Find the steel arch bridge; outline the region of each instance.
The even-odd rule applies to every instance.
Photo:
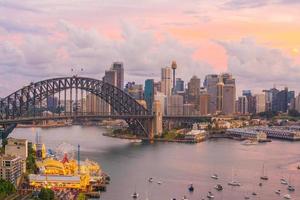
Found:
[[[65,77],[49,79],[30,84],[18,90],[4,98],[0,102],[0,123],[6,131],[13,130],[17,123],[50,119],[85,118],[100,117],[99,114],[89,114],[81,112],[78,110],[73,111],[72,105],[73,99],[76,106],[83,100],[78,100],[78,95],[82,95],[83,91],[98,96],[110,105],[112,112],[101,116],[103,118],[115,118],[124,119],[128,124],[130,128],[136,131],[141,132],[148,136],[149,132],[147,126],[147,121],[153,117],[150,112],[124,91],[108,83],[95,79],[84,77],[73,76],[71,77]],[[64,110],[47,117],[43,116],[40,108],[42,107],[43,101],[48,103],[48,98],[53,96],[53,100],[55,95],[58,95],[58,100],[59,108],[61,105],[61,98],[63,98]],[[70,112],[66,113],[67,100],[67,96],[71,99]]]

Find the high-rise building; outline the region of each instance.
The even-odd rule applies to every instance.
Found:
[[[223,91],[223,102],[222,113],[229,115],[235,113],[235,107],[236,93],[235,80],[232,76],[231,74],[226,73],[221,75],[221,78],[224,84]]]
[[[19,156],[4,154],[6,155],[0,155],[0,179],[6,180],[12,183],[16,186],[21,178],[24,167],[24,161]]]
[[[193,76],[190,80],[188,84],[188,91],[187,89],[188,95],[187,93],[188,97],[188,101],[189,103],[193,103],[195,104],[198,99],[200,93],[200,89],[201,85],[200,80],[197,76]]]
[[[114,62],[112,65],[111,70],[115,70],[116,72],[117,79],[116,82],[117,82],[116,86],[121,89],[123,90],[124,86],[124,70],[123,63],[121,62]]]
[[[161,92],[161,81],[157,81],[159,82],[154,82],[154,94],[158,93],[156,92]]]
[[[285,86],[284,90],[281,91],[277,93],[276,97],[277,109],[275,111],[287,112],[288,110],[288,88],[286,87]]]
[[[114,86],[117,86],[117,71],[115,70],[107,70],[106,69],[105,74],[103,78],[103,81],[108,83]]]
[[[176,92],[175,83],[176,78],[175,77],[176,74],[174,73],[176,73],[177,65],[176,61],[172,61],[171,67],[173,71],[173,76],[172,80],[173,80],[172,92],[173,96]]]
[[[207,90],[208,95],[210,96],[209,101],[209,113],[212,114],[216,113],[217,109],[217,84],[219,81],[219,76],[215,74],[209,74],[211,75],[206,75],[204,82],[204,86]]]
[[[220,80],[217,84],[217,96],[216,101],[217,99],[216,103],[217,103],[216,111],[218,112],[222,112],[223,108],[223,101],[224,87],[224,83]]]
[[[170,67],[166,67],[161,69],[161,92],[165,94],[166,96],[170,96],[171,94],[171,69]]]
[[[237,105],[238,109],[238,113],[243,114],[248,114],[248,101],[246,96],[241,96],[243,97],[239,97],[238,100],[238,107]]]
[[[166,95],[165,95],[162,93],[161,92],[157,92],[154,97],[155,102],[156,101],[159,101],[160,103],[160,104],[162,115],[165,115],[166,113]]]
[[[167,99],[166,108],[167,106],[166,112],[167,110],[166,114],[170,116],[179,115],[183,115],[183,97],[179,95],[170,95],[172,96],[168,96]]]
[[[145,81],[144,98],[146,102],[147,106],[147,109],[151,112],[152,112],[152,108],[154,100],[154,80],[152,79],[149,79],[145,80]]]
[[[209,113],[209,102],[210,102],[209,98],[210,98],[209,94],[205,91],[204,91],[200,93],[199,98],[199,114],[203,116],[204,115],[208,115]]]
[[[175,87],[176,93],[179,92],[183,92],[184,90],[184,81],[180,78],[176,78],[176,86]]]
[[[296,96],[295,101],[295,108],[299,113],[300,111],[300,93]]]
[[[58,99],[57,97],[49,96],[46,101],[47,101],[47,109],[52,112],[55,112],[58,105]]]
[[[25,173],[26,171],[26,160],[28,156],[28,141],[25,139],[8,138],[7,140],[7,144],[5,146],[5,154],[15,156],[17,156],[21,158],[23,162],[24,163],[22,172]]]
[[[265,94],[256,94],[255,96],[254,94],[255,100],[255,108],[256,106],[255,112],[258,113],[265,112],[266,110],[266,101]]]

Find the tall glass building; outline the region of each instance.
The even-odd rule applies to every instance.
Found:
[[[145,81],[144,98],[146,102],[147,106],[147,109],[152,112],[152,107],[154,99],[154,80],[152,79],[148,79],[146,80]]]

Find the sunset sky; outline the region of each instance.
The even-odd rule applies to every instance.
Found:
[[[177,76],[183,78],[186,82],[195,74],[203,80],[205,74],[227,72],[231,73],[236,77],[238,90],[251,89],[255,92],[259,92],[264,88],[269,88],[276,84],[279,88],[285,85],[298,92],[300,78],[300,0],[142,0],[25,0],[0,0],[0,97],[4,97],[30,82],[58,76],[72,76],[71,67],[81,75],[101,79],[105,70],[109,68],[113,61],[120,61],[124,62],[126,81],[135,81],[142,84],[145,78],[160,79],[160,68],[169,65],[172,60],[176,60],[178,65]],[[79,72],[82,67],[85,72]]]

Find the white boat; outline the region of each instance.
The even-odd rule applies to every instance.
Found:
[[[163,183],[160,181],[158,181],[157,184],[159,184],[159,185]]]
[[[228,185],[233,186],[240,186],[240,183],[239,183],[235,181],[232,181],[228,183]]]
[[[132,198],[136,199],[137,197],[138,199],[139,194],[135,192],[132,194]]]
[[[210,177],[213,179],[217,180],[219,178],[217,174],[214,174]]]
[[[142,140],[140,139],[130,139],[129,141],[132,143],[137,144],[142,142]]]
[[[187,200],[189,199],[185,196],[181,199],[183,200]]]
[[[207,197],[207,198],[212,199],[214,198],[214,195],[210,192],[208,192]]]
[[[262,176],[259,178],[262,180],[268,180],[268,177],[265,173],[265,167],[263,163],[262,172]]]
[[[240,186],[240,183],[236,181],[233,180],[233,169],[232,172],[231,181],[227,183],[229,184],[227,185],[234,186]]]
[[[279,189],[274,192],[279,195],[281,194],[281,189],[280,191]]]
[[[148,180],[148,182],[152,183],[153,182],[153,178],[151,176]]]
[[[288,182],[283,178],[280,179],[281,184],[286,185],[288,185]]]
[[[283,196],[285,199],[291,199],[291,196],[288,194],[287,194]]]

